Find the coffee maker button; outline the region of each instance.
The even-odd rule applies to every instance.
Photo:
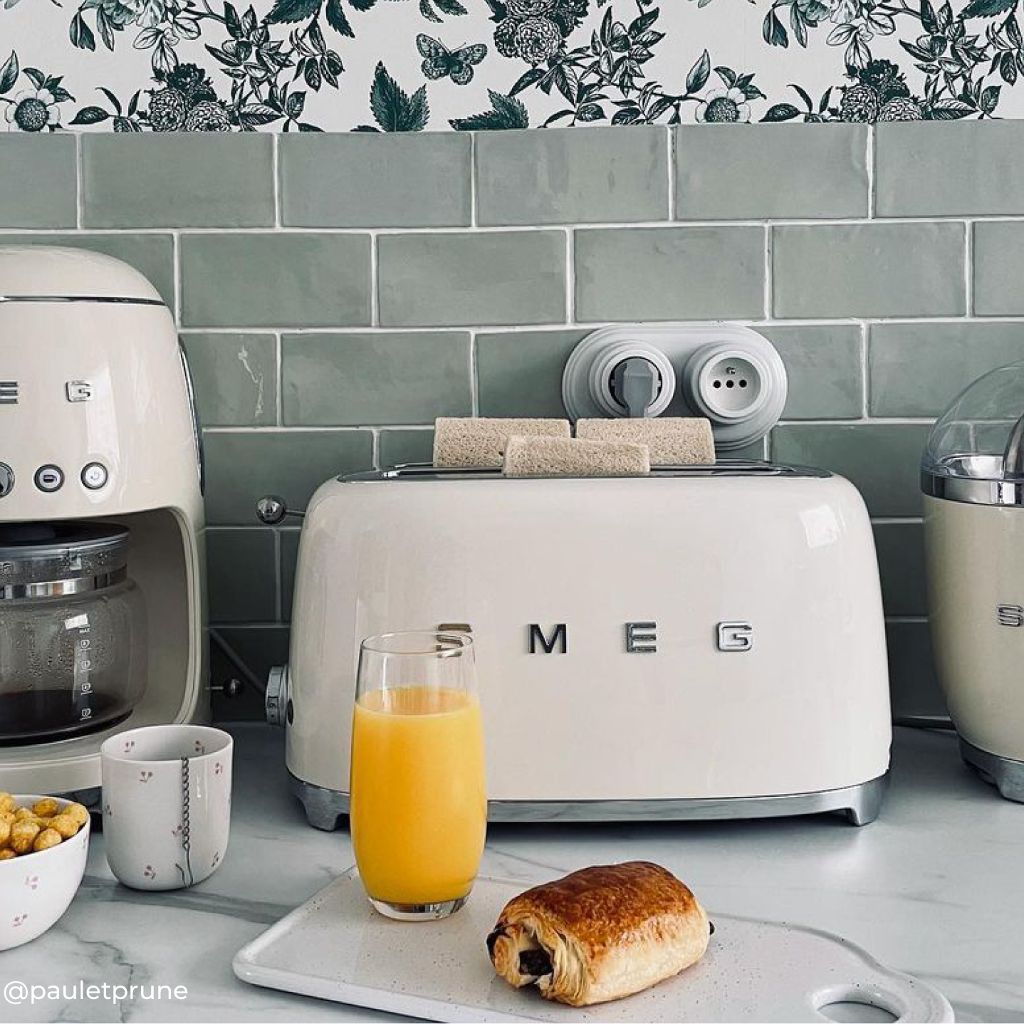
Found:
[[[98,462],[93,462],[86,465],[81,472],[81,481],[86,488],[93,490],[98,490],[105,486],[108,480],[108,472],[105,466]]]
[[[7,496],[13,489],[15,477],[14,473],[10,466],[0,461],[0,498]]]
[[[50,493],[55,492],[61,488],[64,482],[64,475],[62,471],[58,466],[50,464],[42,466],[36,471],[34,479],[38,489],[46,493]]]

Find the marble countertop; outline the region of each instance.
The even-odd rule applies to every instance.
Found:
[[[858,943],[886,965],[915,974],[944,991],[961,1021],[1024,1021],[1024,806],[1005,801],[961,765],[953,735],[898,729],[894,749],[892,784],[878,821],[858,829],[833,816],[726,823],[503,825],[490,827],[485,872],[528,881],[595,863],[642,857],[660,862],[688,881],[711,911],[782,920],[830,930]],[[59,996],[31,1005],[0,1005],[1,1021],[257,1021],[384,1020],[384,1015],[245,985],[234,977],[230,964],[236,951],[347,868],[352,860],[348,833],[323,834],[307,826],[299,806],[287,793],[283,764],[283,734],[261,725],[236,726],[235,802],[230,851],[218,873],[194,889],[160,894],[137,892],[118,885],[105,865],[102,835],[94,836],[83,886],[64,919],[37,941],[0,955],[0,981],[19,980],[29,985],[119,984],[187,986],[188,998],[180,1001],[90,1001]]]

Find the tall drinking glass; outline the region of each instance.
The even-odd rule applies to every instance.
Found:
[[[483,729],[476,684],[473,642],[468,635],[456,632],[411,631],[371,636],[361,643],[353,720],[350,809],[350,825],[358,870],[370,901],[383,915],[404,920],[443,918],[455,912],[465,903],[477,874],[487,829]]]

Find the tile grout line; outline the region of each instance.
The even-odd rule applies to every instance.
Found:
[[[272,155],[273,197],[274,211],[274,228],[282,227],[281,190],[279,146],[280,135],[275,132],[272,136],[272,145],[271,149]]]
[[[477,194],[477,132],[470,132],[470,172],[469,176],[470,192],[470,228],[478,227]]]
[[[76,188],[76,219],[75,230],[80,232],[83,228],[84,194],[83,151],[83,134],[79,131],[75,136],[75,166]]]
[[[866,135],[865,157],[868,189],[867,204],[867,220],[876,219],[877,215],[876,208],[875,161],[875,125],[868,125]]]
[[[764,243],[763,266],[764,279],[763,292],[763,315],[765,320],[771,320],[773,308],[773,270],[772,266],[773,244],[773,232],[771,222],[765,222],[764,227]]]
[[[283,340],[281,332],[275,332],[275,363],[276,385],[275,408],[275,418],[277,426],[284,426],[283,419]]]
[[[862,379],[861,383],[862,399],[862,416],[867,419],[870,415],[870,389],[869,376],[870,372],[869,357],[869,330],[867,322],[860,322],[860,366]]]
[[[945,315],[932,317],[919,315],[915,316],[856,317],[830,318],[826,317],[800,318],[730,318],[728,322],[746,326],[765,327],[817,327],[875,325],[914,325],[927,326],[963,323],[965,317]],[[531,333],[539,331],[560,331],[566,329],[565,321],[507,324],[399,325],[377,325],[376,330],[382,335],[416,333],[426,334],[476,330],[482,333]],[[281,327],[239,324],[228,326],[184,326],[179,334],[232,334],[240,331],[273,336]],[[629,325],[654,326],[671,323],[706,323],[709,317],[666,320],[639,321],[634,318],[576,321],[580,326]],[[287,333],[308,335],[329,334],[365,334],[370,325],[343,324],[334,326],[286,327]],[[971,323],[995,323],[1018,324],[1024,322],[1023,314],[992,314],[971,317]]]
[[[474,233],[526,233],[578,229],[582,230],[635,229],[763,227],[769,218],[701,219],[694,218],[669,222],[664,219],[637,221],[552,222],[535,224],[476,225],[471,228]],[[871,223],[898,225],[949,223],[964,224],[965,217],[961,214],[936,214],[925,216],[870,217],[866,216],[809,218],[773,218],[769,221],[775,226],[816,227],[861,226]],[[471,229],[465,225],[411,226],[403,227],[327,226],[312,227],[282,224],[276,231],[282,234],[344,235],[441,234],[464,234]],[[213,234],[254,235],[275,233],[275,227],[261,226],[204,227],[200,226],[176,227],[138,226],[113,228],[96,226],[82,229],[95,235],[160,235],[175,230],[197,235]],[[68,227],[24,227],[0,226],[0,234],[37,235],[68,234]],[[983,223],[1024,223],[1024,215],[989,214],[972,216],[970,220]]]
[[[181,241],[180,232],[176,230],[172,232],[172,253],[174,288],[174,319],[176,328],[180,328],[182,320],[182,292],[183,288],[182,277],[181,248]]]
[[[380,315],[379,290],[378,284],[379,280],[379,243],[376,233],[370,233],[370,327],[378,327]]]
[[[574,228],[565,228],[565,261],[566,261],[564,278],[566,291],[565,296],[565,322],[562,326],[574,324],[575,311],[575,235]]]
[[[381,432],[379,428],[374,427],[371,431],[371,462],[374,469],[380,469],[380,434]]]
[[[668,222],[675,222],[677,211],[676,178],[676,165],[678,158],[676,133],[672,127],[667,127],[668,139],[667,143],[668,165]]]
[[[969,318],[973,317],[974,307],[973,283],[974,279],[974,220],[966,220],[964,224],[965,228],[964,253],[965,297],[965,317]]]
[[[470,333],[469,359],[471,402],[471,416],[479,416],[479,391],[478,368],[477,332],[473,329]]]
[[[274,545],[275,575],[275,622],[281,623],[283,610],[283,577],[281,560],[282,554],[281,535],[278,529],[273,529]]]

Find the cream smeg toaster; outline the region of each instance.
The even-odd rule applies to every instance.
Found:
[[[842,811],[857,825],[877,816],[889,764],[891,725],[883,615],[872,531],[863,500],[849,481],[821,470],[726,460],[716,465],[655,470],[650,477],[510,479],[495,471],[444,471],[417,465],[332,480],[319,487],[307,509],[298,555],[289,666],[273,670],[268,691],[268,716],[286,727],[287,771],[312,825],[335,829],[348,809],[351,716],[359,642],[365,636],[393,630],[440,627],[470,630],[475,640],[486,735],[491,820],[725,818]]]

